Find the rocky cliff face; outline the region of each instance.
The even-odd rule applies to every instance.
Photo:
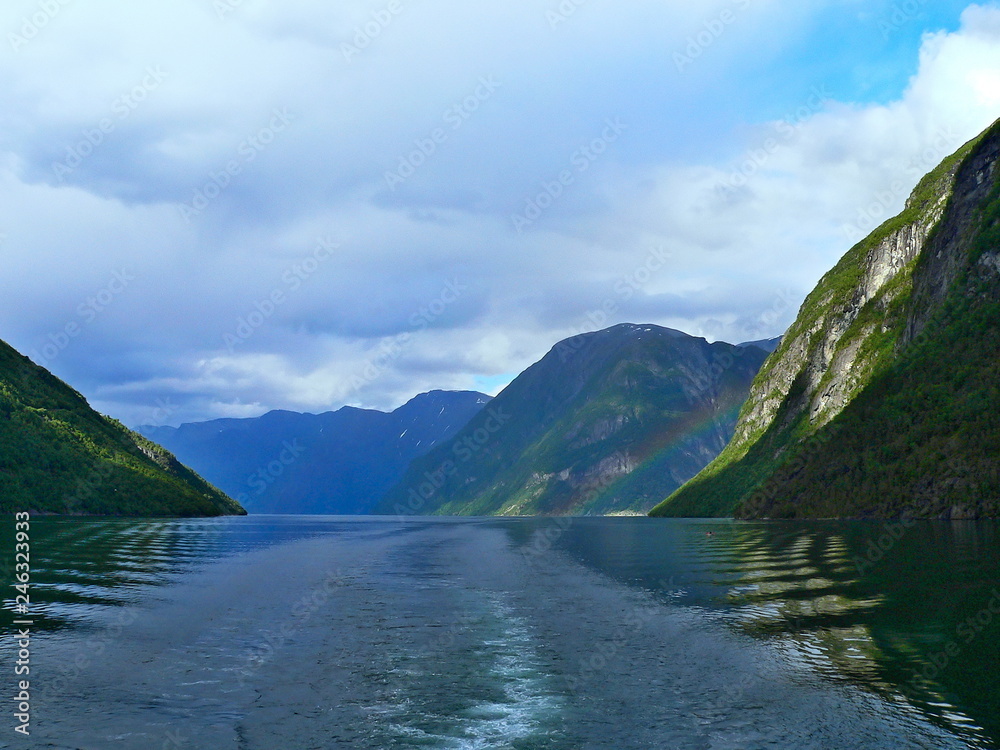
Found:
[[[901,301],[910,293],[914,262],[923,250],[933,228],[938,224],[953,190],[954,176],[961,159],[954,157],[913,192],[902,215],[891,220],[850,251],[836,268],[824,277],[802,306],[798,317],[775,354],[755,382],[734,436],[734,447],[745,448],[775,421],[783,405],[782,419],[787,426],[803,413],[813,427],[823,426],[836,416],[879,368],[889,362],[902,333]]]
[[[773,483],[783,467],[797,473],[802,463],[830,452],[826,445],[855,400],[891,374],[913,343],[922,338],[969,265],[970,248],[982,238],[982,215],[995,188],[997,152],[1000,147],[1000,129],[996,125],[941,164],[916,187],[901,215],[887,222],[849,252],[807,298],[794,325],[756,379],[732,441],[718,459],[699,476],[657,509],[657,513],[684,515],[723,515],[741,507],[766,484],[772,501],[782,482]],[[988,251],[978,263],[992,264]]]

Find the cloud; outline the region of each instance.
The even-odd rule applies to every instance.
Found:
[[[1,336],[86,393],[98,407],[131,423],[163,417],[169,422],[260,413],[273,407],[318,411],[345,404],[391,408],[423,389],[469,387],[522,370],[564,336],[622,321],[661,323],[712,339],[745,340],[777,335],[792,321],[797,303],[865,227],[899,209],[917,178],[1000,115],[1000,11],[993,5],[969,6],[952,32],[929,27],[917,54],[895,51],[874,63],[902,77],[895,95],[875,101],[838,66],[852,55],[873,55],[868,39],[891,9],[873,6],[860,40],[823,38],[820,20],[858,25],[856,3],[745,2],[608,4],[513,1],[484,8],[449,0],[428,4],[376,0],[335,8],[317,1],[193,0],[149,8],[96,0],[86,5],[64,3],[32,37],[0,49],[0,162],[1,283],[17,292],[0,297]],[[20,36],[39,6],[15,1],[0,11],[0,27]],[[919,19],[908,19],[895,40],[921,30]]]

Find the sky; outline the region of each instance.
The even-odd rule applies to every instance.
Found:
[[[275,408],[318,413],[348,405],[389,410],[432,388],[497,391],[564,338],[622,322],[653,323],[732,343],[781,335],[818,279],[857,241],[900,209],[920,176],[1000,117],[1000,4],[925,0],[506,0],[502,4],[447,0],[181,0],[127,4],[110,0],[7,0],[0,13],[0,338],[78,389],[95,408],[132,426],[257,416]]]

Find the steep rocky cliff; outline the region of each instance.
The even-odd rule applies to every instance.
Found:
[[[758,347],[713,343],[659,326],[622,325],[565,340],[519,377],[452,439],[411,464],[405,478],[383,500],[376,512],[410,514],[434,513],[464,515],[600,514],[623,511],[646,512],[666,494],[694,475],[718,454],[731,436],[737,413],[767,352]]]
[[[962,285],[971,268],[993,268],[994,247],[989,216],[991,197],[996,191],[996,163],[1000,124],[994,126],[946,160],[918,184],[902,212],[849,251],[804,302],[797,319],[755,381],[732,440],[723,453],[697,477],[653,511],[662,515],[890,515],[897,513],[899,503],[887,504],[887,496],[865,498],[859,482],[868,487],[917,481],[915,465],[903,469],[892,460],[876,459],[861,467],[838,455],[849,431],[857,434],[862,453],[871,441],[884,439],[857,417],[903,368],[911,368],[915,355],[932,350],[945,357],[942,363],[960,366],[939,348],[944,330],[938,321],[952,296],[969,293]],[[925,462],[927,447],[917,442],[915,425],[946,423],[939,407],[916,410],[899,429],[910,444],[901,451],[933,473],[933,462]],[[815,475],[816,482],[836,482],[840,477],[851,476],[854,490],[845,487],[841,501],[815,502],[806,499],[825,490],[816,484],[807,492],[806,467],[818,468],[827,460],[826,470]],[[971,335],[987,341],[992,324],[969,318],[963,321]],[[923,503],[908,510],[917,515],[946,515],[943,504]],[[970,260],[973,247],[985,247],[975,261]],[[926,364],[921,371],[926,379],[933,368]]]

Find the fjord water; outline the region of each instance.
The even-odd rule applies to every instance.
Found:
[[[31,644],[32,736],[28,741],[13,732],[9,709],[0,746],[70,748],[573,748],[1000,748],[1000,546],[993,522],[921,523],[909,527],[874,523],[737,523],[635,518],[553,519],[378,519],[259,516],[212,520],[32,519],[34,635]],[[13,642],[3,639],[4,680],[13,685]],[[3,632],[11,633],[13,597],[5,594]],[[11,529],[3,529],[2,550],[12,550]]]

